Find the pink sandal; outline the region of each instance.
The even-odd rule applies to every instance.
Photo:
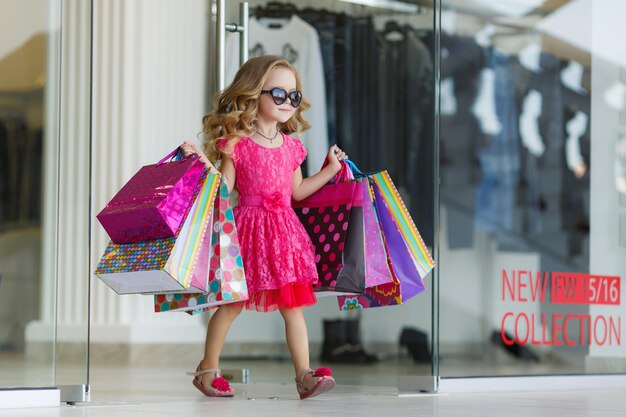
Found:
[[[332,389],[335,385],[335,381],[332,375],[332,371],[328,368],[320,367],[314,371],[311,369],[307,369],[303,371],[297,376],[295,380],[300,399],[304,399],[316,396],[324,393]],[[304,378],[307,374],[311,374],[315,380],[316,384],[312,387],[308,389],[304,386]]]
[[[234,397],[234,391],[227,380],[220,376],[222,370],[218,369],[201,369],[199,364],[195,372],[188,372],[185,374],[194,376],[193,385],[206,396],[211,397]],[[202,376],[207,373],[211,373],[215,372],[216,376],[207,389],[202,383]]]

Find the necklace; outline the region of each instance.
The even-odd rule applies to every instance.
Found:
[[[259,131],[255,129],[255,133],[257,133],[266,139],[270,141],[270,144],[273,144],[273,140],[275,140],[278,134],[278,129],[276,129],[276,132],[274,136],[270,138],[271,137],[266,136]]]

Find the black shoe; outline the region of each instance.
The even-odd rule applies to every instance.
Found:
[[[432,356],[430,352],[430,347],[429,347],[427,334],[417,329],[411,328],[403,328],[400,337],[399,345],[406,348],[413,359],[415,363],[424,363],[432,361]]]

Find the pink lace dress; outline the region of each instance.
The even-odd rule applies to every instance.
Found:
[[[276,148],[268,148],[258,144],[248,137],[244,137],[236,143],[231,154],[236,171],[235,189],[239,192],[239,202],[234,211],[250,298],[244,304],[247,309],[266,312],[284,308],[312,305],[317,302],[313,289],[318,277],[314,257],[314,246],[291,206],[292,183],[293,173],[301,164],[306,156],[306,151],[299,140],[281,133],[283,137],[283,144]]]

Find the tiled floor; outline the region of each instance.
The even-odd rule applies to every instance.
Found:
[[[0,416],[23,417],[79,417],[119,416],[138,417],[178,416],[201,417],[211,416],[238,417],[265,415],[306,417],[311,416],[426,416],[449,417],[463,416],[500,417],[530,416],[569,417],[595,416],[600,417],[624,416],[626,412],[626,399],[621,389],[593,390],[489,393],[420,394],[408,397],[398,397],[395,383],[400,367],[379,365],[367,368],[344,365],[333,367],[339,385],[328,394],[304,401],[298,399],[292,379],[291,364],[284,362],[263,362],[251,361],[237,363],[250,369],[251,384],[234,384],[237,391],[233,399],[204,398],[191,384],[191,379],[179,368],[129,368],[93,367],[91,374],[91,403],[40,409],[0,410]],[[226,363],[222,367],[232,368],[238,364]]]

